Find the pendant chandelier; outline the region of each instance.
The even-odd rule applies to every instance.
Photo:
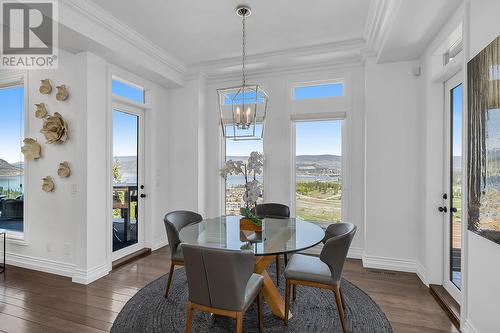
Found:
[[[250,16],[251,12],[250,7],[246,6],[238,6],[235,13],[242,18],[242,84],[239,86],[217,89],[220,116],[220,120],[222,128],[222,133],[225,138],[230,138],[234,140],[258,140],[263,138],[264,130],[264,125],[269,97],[260,85],[255,84],[251,85],[246,83],[246,19]]]

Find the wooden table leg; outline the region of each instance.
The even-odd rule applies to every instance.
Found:
[[[256,274],[261,274],[264,278],[263,293],[266,301],[270,307],[274,315],[275,315],[283,320],[285,319],[285,304],[284,300],[276,286],[266,270],[269,265],[274,262],[276,256],[264,256],[260,257],[256,257],[255,261],[256,261],[254,270]],[[289,318],[293,317],[289,310]]]

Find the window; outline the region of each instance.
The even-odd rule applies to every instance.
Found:
[[[0,88],[0,228],[12,231],[20,232],[24,232],[24,192],[23,188],[24,180],[24,160],[21,150],[23,144],[24,132],[24,87],[21,85],[12,85]]]
[[[145,93],[144,88],[134,84],[120,80],[122,79],[113,78],[112,83],[112,94],[125,98],[138,103],[145,104]]]
[[[245,181],[245,177],[242,175],[228,175],[225,184],[225,215],[238,215],[241,207],[245,206],[243,199]],[[251,152],[256,151],[262,154],[263,152],[263,140],[233,140],[228,137],[225,141],[225,162],[229,160],[247,162]],[[256,176],[256,180],[263,185],[263,174]],[[262,124],[256,124],[256,130],[260,132],[262,131]],[[227,130],[233,126],[226,125]],[[258,201],[262,201],[261,197]]]
[[[298,85],[293,88],[293,99],[295,100],[314,99],[330,97],[335,97],[344,96],[344,82],[330,82],[328,83],[315,83]]]
[[[320,120],[316,121],[301,121],[295,123],[295,177],[296,197],[295,202],[296,216],[302,219],[316,222],[325,227],[332,222],[341,220],[342,211],[342,120]]]

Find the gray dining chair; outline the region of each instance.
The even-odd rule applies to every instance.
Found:
[[[254,273],[254,254],[250,251],[238,251],[181,244],[182,250],[184,255],[189,294],[188,299],[188,309],[186,325],[186,333],[191,331],[192,314],[194,309],[236,319],[236,333],[242,332],[243,316],[253,301],[257,301],[258,311],[259,332],[263,332],[262,305],[262,296],[263,276]]]
[[[265,203],[261,204],[258,204],[252,212],[261,218],[278,218],[276,219],[285,218],[290,218],[290,211],[289,207],[283,204],[275,203]],[[277,284],[279,287],[280,273],[280,256],[279,253],[276,257],[276,278]],[[288,257],[286,253],[284,255],[285,267],[288,262]]]
[[[301,285],[332,290],[334,294],[341,323],[344,332],[348,331],[344,313],[344,303],[341,288],[341,282],[342,272],[349,248],[356,231],[356,226],[350,223],[344,223],[331,224],[327,229],[323,248],[319,257],[297,254],[293,255],[289,263],[284,272],[286,281],[285,296],[285,324],[288,324],[288,316],[290,296],[290,290],[292,286]]]
[[[165,215],[164,220],[167,235],[171,256],[171,262],[169,274],[165,293],[165,297],[168,297],[170,287],[174,271],[175,266],[183,266],[184,262],[182,250],[180,246],[179,246],[181,242],[179,237],[179,233],[181,229],[188,225],[202,221],[203,219],[201,215],[190,211],[180,210],[171,212]]]

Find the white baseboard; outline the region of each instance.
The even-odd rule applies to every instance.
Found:
[[[384,257],[374,256],[367,255],[365,254],[362,259],[364,267],[368,268],[372,268],[398,271],[416,273],[416,262],[412,260],[399,259],[395,258]]]
[[[462,323],[460,328],[462,333],[479,333],[479,331],[466,319],[464,323]]]
[[[353,259],[362,259],[364,252],[363,248],[350,247],[348,253],[347,257]]]
[[[82,284],[89,284],[107,275],[110,270],[108,265],[105,263],[89,270],[75,269],[72,278],[72,282]]]
[[[160,240],[156,240],[151,250],[154,251],[167,245],[168,245],[168,241],[166,239],[162,239]]]
[[[420,262],[416,262],[416,273],[417,275],[423,283],[427,286],[429,286],[429,282],[427,279],[427,273],[425,268]]]
[[[72,277],[74,273],[75,268],[75,264],[66,263],[58,261],[40,258],[19,254],[10,253],[6,253],[6,258],[7,264],[33,270],[64,276],[68,277]]]

